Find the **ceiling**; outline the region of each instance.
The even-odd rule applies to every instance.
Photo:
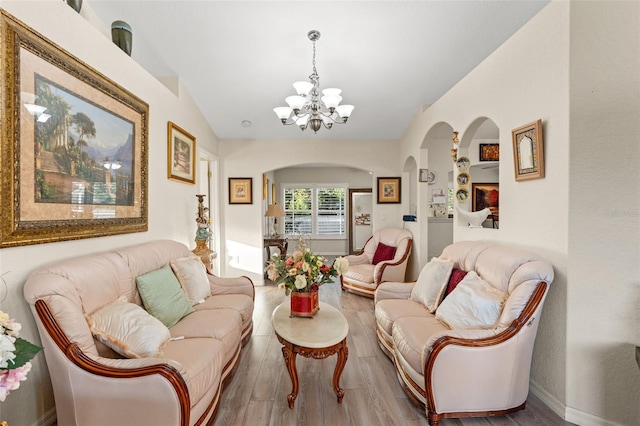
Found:
[[[412,118],[423,105],[431,105],[544,7],[549,1],[518,0],[454,1],[250,1],[149,1],[85,0],[108,29],[114,20],[123,20],[133,28],[133,59],[156,77],[178,77],[194,99],[218,137],[225,139],[400,139]],[[294,94],[292,82],[306,80],[312,71],[312,44],[306,36],[310,29],[320,30],[321,38],[316,42],[317,54],[316,62],[321,89],[335,87],[342,89],[343,103],[356,105],[348,124],[320,130],[315,135],[310,128],[303,132],[295,126],[283,126],[273,111],[274,106],[287,106],[283,98]],[[242,127],[243,119],[252,122],[251,127]]]

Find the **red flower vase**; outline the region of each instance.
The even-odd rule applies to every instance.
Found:
[[[292,292],[290,295],[290,317],[304,317],[311,318],[319,311],[318,293],[317,288],[315,291],[303,292]]]

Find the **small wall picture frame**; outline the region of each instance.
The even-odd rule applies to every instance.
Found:
[[[253,204],[252,195],[252,178],[229,178],[229,204]]]
[[[481,143],[479,146],[479,161],[483,162],[492,161],[499,161],[500,153],[500,145],[497,143],[491,143],[485,144]]]
[[[515,180],[519,181],[544,178],[544,147],[542,129],[542,120],[539,120],[520,127],[512,131],[512,137],[514,157],[514,162]]]
[[[195,184],[196,164],[196,138],[192,135],[174,123],[170,121],[168,123],[168,178],[186,183]]]
[[[378,185],[377,198],[377,204],[397,204],[401,202],[401,177],[378,177],[377,180]]]

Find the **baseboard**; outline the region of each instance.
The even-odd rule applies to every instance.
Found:
[[[598,417],[570,407],[568,407],[532,380],[530,383],[530,391],[555,413],[564,420],[571,423],[582,426],[624,426],[626,425],[606,420]]]
[[[531,380],[530,383],[530,391],[548,407],[556,414],[561,418],[568,421],[565,417],[565,412],[566,408],[565,404],[560,401],[543,388],[536,383],[535,381]]]
[[[603,419],[593,415],[575,409],[567,406],[566,411],[566,421],[573,423],[577,425],[586,426],[625,426],[625,424],[615,422]]]
[[[54,407],[48,411],[44,416],[39,418],[36,422],[31,425],[33,426],[51,426],[56,424],[57,420],[57,416],[55,407]]]

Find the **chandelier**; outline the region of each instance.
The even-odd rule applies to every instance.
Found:
[[[313,42],[313,72],[309,77],[310,82],[300,81],[292,84],[298,95],[289,96],[285,100],[289,106],[273,108],[283,125],[297,124],[303,131],[309,127],[316,133],[322,125],[329,130],[335,124],[345,124],[354,109],[354,105],[338,105],[342,100],[340,89],[332,88],[321,90],[324,96],[320,97],[319,78],[316,68],[316,42],[320,37],[320,32],[316,30],[310,30],[307,37]]]

